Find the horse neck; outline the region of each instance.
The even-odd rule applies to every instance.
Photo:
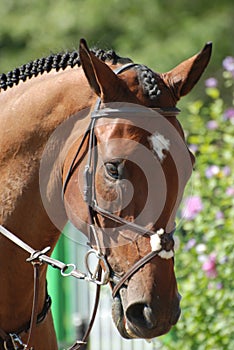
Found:
[[[52,72],[30,80],[17,86],[0,93],[1,114],[0,119],[1,126],[0,135],[0,170],[1,174],[0,195],[0,223],[35,249],[41,249],[49,245],[53,249],[59,236],[59,231],[50,221],[43,206],[40,195],[39,182],[39,167],[43,149],[49,137],[58,125],[70,116],[89,105],[92,94],[87,84],[81,69],[68,69],[62,72]],[[4,282],[4,287],[0,291],[0,327],[7,331],[11,331],[19,327],[30,319],[33,288],[33,278],[32,267],[25,261],[28,256],[17,246],[0,236],[0,253],[2,257],[0,268],[0,280]],[[39,309],[42,309],[45,297],[45,284],[46,266],[41,268],[40,285],[40,292]]]

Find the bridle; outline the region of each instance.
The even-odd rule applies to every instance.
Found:
[[[101,250],[98,237],[95,226],[95,222],[98,214],[106,218],[119,224],[125,225],[133,230],[142,234],[155,235],[159,234],[145,228],[133,222],[128,221],[100,207],[97,202],[95,190],[95,171],[97,158],[96,151],[96,145],[95,126],[97,119],[105,117],[111,117],[105,109],[101,109],[101,99],[98,97],[94,109],[91,114],[91,118],[89,126],[86,131],[71,164],[66,176],[63,186],[62,194],[63,198],[68,184],[73,174],[75,167],[75,163],[87,138],[88,140],[88,160],[84,172],[84,191],[83,189],[84,200],[87,204],[88,210],[88,223],[90,236],[93,236],[98,251],[98,255],[103,258],[102,261],[107,260]],[[162,255],[161,252],[168,252],[167,258],[173,257],[173,234],[175,230],[174,228],[172,232],[166,233],[164,232],[159,235],[160,244],[160,248],[151,252],[142,258],[136,263],[120,278],[110,267],[105,271],[106,274],[105,281],[113,280],[115,285],[113,289],[112,296],[115,297],[121,288],[132,275],[157,255],[165,258],[165,255]],[[156,111],[165,116],[175,115],[179,113],[178,108],[164,108],[166,109],[157,108]],[[137,64],[131,63],[121,67],[114,72],[117,74],[121,73],[127,69],[134,67]],[[108,263],[104,264],[109,267]]]
[[[98,214],[116,223],[128,226],[129,228],[142,234],[147,234],[150,236],[158,234],[142,226],[124,219],[106,210],[98,205],[96,197],[95,186],[95,174],[97,158],[96,149],[95,125],[97,120],[104,117],[107,118],[112,118],[113,109],[110,114],[107,109],[101,109],[101,99],[98,97],[91,115],[91,119],[88,127],[74,156],[63,184],[62,197],[64,199],[66,189],[76,167],[75,165],[78,157],[85,142],[88,138],[88,159],[84,171],[84,185],[83,196],[88,208],[88,220],[89,234],[94,237],[95,244],[99,255],[103,261],[106,260],[105,255],[102,253],[98,237],[95,226],[95,219]],[[116,284],[111,295],[114,297],[129,278],[138,270],[157,255],[165,258],[164,254],[159,254],[163,251],[169,252],[166,254],[167,258],[171,258],[173,255],[173,236],[175,229],[168,233],[164,232],[159,235],[161,245],[160,249],[151,252],[141,259],[129,269],[125,275],[120,278],[112,270],[110,274],[109,268],[105,271],[106,275],[104,279],[105,283],[110,280],[110,275]],[[154,110],[165,116],[169,116],[179,114],[180,110],[176,108],[155,108]],[[130,63],[120,67],[114,71],[117,75],[124,71],[139,65],[134,63]],[[109,265],[107,261],[105,266]],[[117,113],[122,111],[117,111]]]
[[[86,140],[88,139],[88,152],[87,150],[88,158],[84,170],[84,183],[83,196],[84,200],[87,204],[88,210],[88,218],[89,236],[93,238],[100,258],[102,256],[105,261],[105,257],[101,249],[96,229],[97,223],[97,214],[118,224],[126,226],[134,231],[143,235],[146,234],[150,236],[156,235],[157,233],[150,230],[149,229],[135,223],[127,220],[99,206],[97,201],[95,189],[95,174],[97,159],[97,148],[95,132],[95,126],[97,119],[104,118],[112,118],[112,115],[116,113],[124,114],[124,110],[111,110],[111,114],[109,109],[100,109],[101,101],[99,97],[91,114],[91,120],[89,126],[84,135],[82,140],[69,168],[63,186],[62,193],[63,199],[68,184],[76,167],[76,161]],[[113,297],[116,295],[123,285],[134,273],[157,255],[160,256],[162,251],[167,251],[170,258],[174,255],[172,254],[173,242],[173,234],[175,230],[174,228],[173,231],[169,233],[164,232],[160,236],[161,248],[155,251],[151,252],[140,260],[128,270],[126,274],[121,278],[113,271],[109,267],[110,273],[106,270],[108,277],[106,276],[105,280],[110,280],[110,275],[114,282],[117,283],[113,290]],[[169,113],[172,114],[172,111],[167,109],[166,111],[160,109],[161,113],[165,114]]]
[[[52,267],[60,269],[62,276],[71,276],[91,282],[93,282],[97,285],[97,289],[93,312],[89,326],[82,340],[75,343],[69,350],[76,350],[81,348],[85,344],[91,330],[95,317],[98,305],[101,285],[111,282],[113,286],[112,295],[114,298],[120,290],[135,273],[147,263],[157,256],[166,259],[174,258],[174,248],[173,234],[175,229],[168,233],[164,232],[162,228],[156,232],[149,230],[142,226],[118,216],[100,207],[97,202],[95,191],[95,174],[97,157],[96,152],[96,146],[95,125],[97,120],[103,117],[111,117],[106,109],[101,109],[101,100],[99,97],[91,114],[91,119],[88,127],[85,132],[70,166],[63,184],[62,195],[63,201],[68,184],[71,179],[75,169],[77,159],[86,141],[88,140],[88,158],[84,173],[84,191],[83,189],[84,200],[87,204],[88,212],[88,220],[89,236],[93,238],[95,243],[95,248],[90,249],[87,253],[85,259],[88,274],[79,271],[74,264],[65,264],[46,255],[50,247],[47,247],[41,251],[36,251],[4,227],[0,225],[0,233],[12,241],[30,254],[28,261],[32,263],[34,267],[35,276],[38,274],[38,268],[42,262],[51,265]],[[119,224],[126,225],[134,231],[151,236],[157,236],[158,243],[157,248],[149,253],[138,261],[121,277],[112,270],[105,255],[102,251],[96,228],[97,224],[97,214],[114,222]],[[165,116],[171,116],[179,113],[178,108],[157,108],[156,111]],[[37,307],[33,306],[29,335],[29,338],[37,317]],[[140,65],[129,63],[115,70],[115,74],[119,74],[126,70]],[[97,259],[97,265],[93,272],[89,266],[89,255],[94,255]],[[7,349],[28,349],[29,339],[26,344],[20,344],[21,347],[5,348]],[[38,278],[34,276],[34,290],[37,289]],[[36,296],[33,304],[38,304]]]

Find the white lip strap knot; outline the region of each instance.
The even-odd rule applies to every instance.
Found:
[[[164,259],[169,259],[173,257],[174,256],[174,252],[173,249],[167,250],[162,248],[167,244],[167,239],[165,234],[164,229],[160,228],[155,234],[150,236],[150,241],[152,252],[155,251],[159,251],[158,254],[158,256]]]

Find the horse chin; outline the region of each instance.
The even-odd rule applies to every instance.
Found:
[[[120,334],[123,338],[130,339],[137,338],[137,336],[133,333],[131,331],[129,327],[126,319],[124,314],[122,302],[120,297],[119,295],[115,297],[112,304],[112,317],[115,324]]]

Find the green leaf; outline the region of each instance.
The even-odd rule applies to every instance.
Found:
[[[207,95],[213,99],[215,99],[219,98],[220,94],[219,90],[216,88],[206,88],[206,90],[205,90]]]

